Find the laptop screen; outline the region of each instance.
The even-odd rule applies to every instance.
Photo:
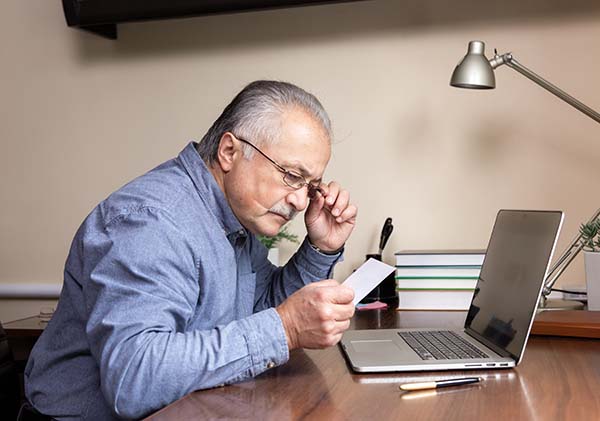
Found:
[[[562,221],[562,211],[530,211],[500,210],[497,216],[473,299],[465,323],[465,329],[476,336],[484,339],[499,348],[507,352],[518,361],[524,349],[530,327]]]

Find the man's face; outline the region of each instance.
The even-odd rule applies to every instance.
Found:
[[[243,226],[255,234],[274,236],[282,226],[294,217],[296,213],[304,210],[309,203],[307,186],[296,191],[284,183],[283,173],[256,150],[250,159],[245,159],[241,153],[244,144],[236,139],[235,144],[239,151],[230,170],[223,176],[223,186],[225,194],[234,213]],[[303,175],[308,182],[321,179],[330,157],[330,147],[328,138],[325,132],[317,122],[303,110],[294,109],[284,113],[281,119],[281,136],[274,145],[257,145],[261,151],[287,170]],[[245,139],[255,144],[256,139]]]

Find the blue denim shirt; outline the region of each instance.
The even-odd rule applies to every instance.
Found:
[[[241,381],[287,361],[288,348],[282,323],[274,307],[302,286],[331,276],[333,267],[341,256],[327,256],[316,251],[305,241],[285,266],[277,268],[268,262],[264,246],[239,223],[214,179],[191,142],[176,159],[170,160],[115,192],[93,210],[79,229],[73,241],[64,271],[64,284],[55,314],[33,349],[25,371],[26,397],[39,411],[59,419],[88,419],[137,418],[147,415],[195,390]]]

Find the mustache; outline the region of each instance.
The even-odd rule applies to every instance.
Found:
[[[286,205],[279,203],[280,204],[276,204],[270,209],[269,210],[270,212],[278,214],[289,220],[293,219],[298,213],[298,211],[297,211],[292,208],[286,206]]]

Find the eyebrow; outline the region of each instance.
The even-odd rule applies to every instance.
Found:
[[[308,179],[311,175],[309,170],[301,163],[297,162],[298,163],[290,163],[287,162],[280,164],[283,167],[294,172],[296,172],[300,174],[304,177]],[[322,176],[317,179],[308,180],[308,181],[313,182],[317,181],[320,182],[322,181]]]
[[[280,163],[275,161],[250,141],[244,139],[233,134],[235,138],[244,143],[249,145],[268,160],[270,161],[281,170],[290,171],[288,168],[294,168],[293,172],[297,172],[305,178],[310,177],[310,171],[300,162],[292,163],[284,162]],[[310,183],[317,182],[319,185],[322,181],[322,177],[307,181]]]

